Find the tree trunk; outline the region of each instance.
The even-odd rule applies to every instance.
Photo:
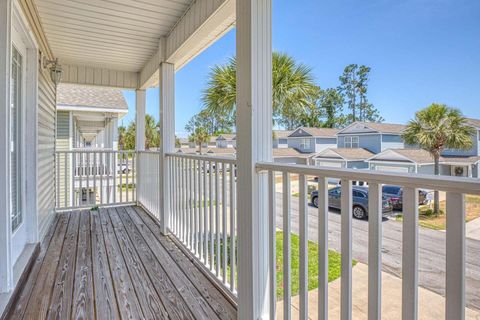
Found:
[[[434,190],[434,213],[437,217],[439,214],[439,192],[438,190]],[[434,157],[434,173],[435,175],[439,175],[439,156],[437,153]]]

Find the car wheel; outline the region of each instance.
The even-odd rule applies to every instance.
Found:
[[[354,206],[353,209],[353,217],[355,217],[357,219],[364,219],[366,217],[366,213],[365,209],[360,206]]]
[[[312,200],[312,204],[317,208],[318,208],[318,197],[314,197]]]

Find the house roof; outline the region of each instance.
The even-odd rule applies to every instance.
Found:
[[[82,107],[95,108],[101,111],[104,109],[113,109],[122,112],[128,112],[128,106],[124,96],[120,89],[102,87],[98,86],[88,86],[63,83],[59,83],[57,90],[57,105],[67,107]]]
[[[230,134],[221,134],[215,139],[218,140],[226,140],[230,141],[231,140],[235,140],[236,138],[236,134],[234,133]]]
[[[233,155],[235,152],[236,154],[236,149],[232,148],[209,148],[206,153],[215,154],[224,154]]]
[[[340,158],[344,160],[350,161],[354,161],[365,160],[373,156],[374,154],[368,150],[363,148],[328,148],[314,155],[313,158],[327,158],[331,159]]]
[[[287,130],[273,130],[274,134],[277,139],[283,138],[287,138],[292,132],[293,131]]]
[[[370,122],[364,122],[356,121],[338,132],[341,133],[353,133],[368,132],[368,130],[375,131],[381,133],[400,134],[406,127],[405,125],[401,124],[386,123]]]
[[[480,128],[480,121],[479,119],[467,118],[467,123],[477,128]]]
[[[387,149],[380,153],[375,155],[368,159],[368,161],[393,161],[398,162],[407,161],[418,164],[431,164],[435,162],[433,158],[428,151],[421,149]],[[480,159],[480,157],[474,156],[467,156],[463,157],[455,156],[441,156],[440,159],[440,163],[448,164],[449,163],[463,163],[470,164],[478,162]]]
[[[329,128],[325,128],[305,127],[300,127],[293,131],[287,136],[290,137],[300,136],[299,134],[305,133],[311,136],[316,137],[336,137],[336,135],[339,131],[339,129]]]
[[[294,157],[307,158],[312,155],[308,153],[302,153],[297,150],[293,148],[274,148],[273,151],[273,157],[275,158],[290,157]]]

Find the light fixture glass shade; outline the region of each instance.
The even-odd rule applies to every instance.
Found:
[[[60,65],[56,64],[54,64],[51,69],[50,72],[51,80],[55,83],[53,84],[58,85],[60,82],[62,77],[62,73],[63,71]]]

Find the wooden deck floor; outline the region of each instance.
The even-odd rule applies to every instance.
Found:
[[[153,219],[139,207],[120,207],[93,211],[79,211],[59,214],[41,246],[40,253],[16,302],[11,309],[7,319],[170,319],[236,319],[236,309],[210,281],[182,252],[170,238],[161,235],[159,227]]]

